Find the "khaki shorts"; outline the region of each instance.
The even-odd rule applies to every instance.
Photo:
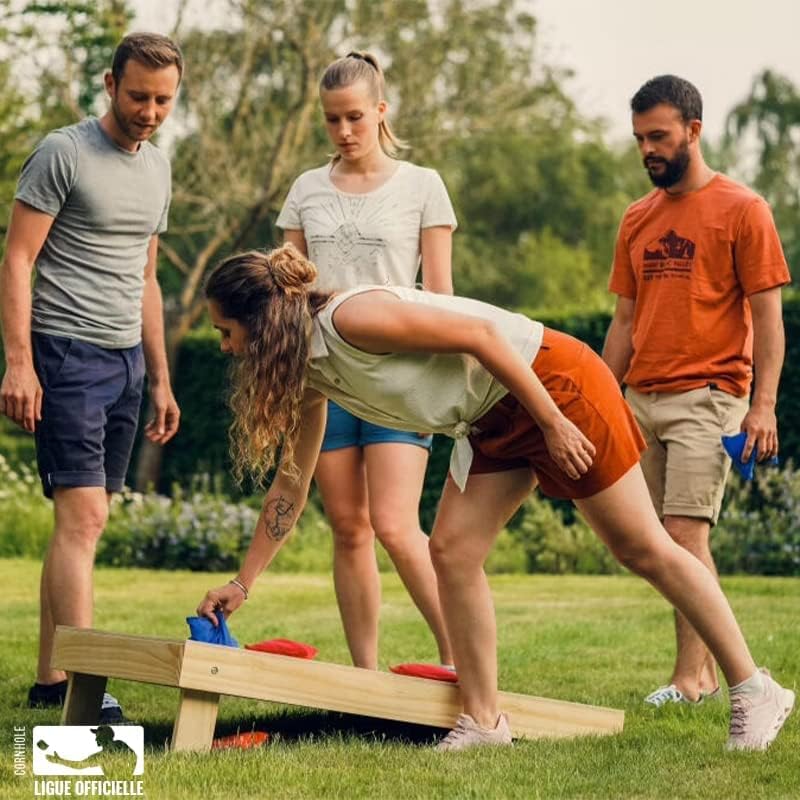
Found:
[[[660,518],[671,515],[706,519],[716,525],[731,463],[721,444],[721,435],[739,433],[741,422],[750,407],[748,397],[738,398],[721,390],[706,386],[692,391],[673,393],[642,393],[628,387],[624,395],[632,408],[648,446],[641,458],[641,464],[654,506]]]

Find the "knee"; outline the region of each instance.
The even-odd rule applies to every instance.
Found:
[[[74,545],[86,547],[94,547],[99,539],[107,523],[109,514],[107,504],[103,503],[87,504],[79,509],[67,514],[58,514],[56,518],[55,536]]]
[[[334,550],[340,554],[354,553],[363,549],[373,547],[374,535],[368,519],[365,515],[344,513],[330,518],[333,536]]]
[[[648,580],[656,577],[665,564],[665,553],[662,548],[645,545],[629,545],[623,548],[613,548],[612,551],[617,560],[630,571]]]
[[[664,521],[664,526],[673,541],[688,551],[696,554],[707,550],[709,545],[710,523],[707,519],[693,518],[683,518],[667,517]]]
[[[409,542],[409,537],[419,530],[419,525],[417,520],[403,520],[397,515],[371,514],[371,525],[376,537],[389,553],[401,552]]]
[[[481,568],[480,564],[475,565],[470,563],[464,552],[455,545],[451,538],[447,536],[446,532],[438,531],[429,539],[429,550],[433,566],[438,578],[448,580],[476,567]]]

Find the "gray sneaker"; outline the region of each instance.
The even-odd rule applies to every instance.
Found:
[[[442,751],[457,751],[479,746],[512,746],[512,738],[506,714],[500,714],[494,729],[481,728],[469,714],[460,714],[457,720],[456,725],[434,749]]]
[[[730,693],[731,707],[730,734],[726,746],[727,750],[765,751],[776,737],[794,706],[795,694],[791,690],[785,689],[772,679],[768,671],[762,667],[761,671],[763,686],[763,691],[753,693],[746,691],[734,691]]]

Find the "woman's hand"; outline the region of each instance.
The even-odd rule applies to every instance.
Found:
[[[558,467],[572,479],[577,480],[589,470],[592,464],[596,451],[595,447],[571,421],[562,414],[558,414],[553,423],[547,427],[542,429],[549,454]]]
[[[242,589],[235,584],[229,583],[217,588],[209,590],[202,601],[198,606],[196,612],[198,616],[208,618],[215,627],[219,624],[214,611],[221,610],[226,619],[236,610],[240,607],[246,598]]]

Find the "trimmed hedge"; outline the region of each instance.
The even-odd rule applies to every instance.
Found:
[[[167,490],[174,482],[185,483],[191,475],[201,473],[227,473],[229,468],[227,453],[227,428],[230,418],[225,402],[227,357],[219,352],[218,334],[209,328],[190,333],[182,349],[175,377],[176,394],[182,410],[181,432],[165,449],[161,490]],[[785,298],[784,311],[787,345],[787,351],[778,400],[778,412],[782,460],[790,458],[800,464],[800,327],[800,296]],[[446,437],[436,435],[426,478],[421,505],[422,526],[429,530],[435,513],[435,507],[448,466],[451,441]],[[546,325],[570,334],[586,342],[596,351],[600,353],[610,320],[609,314],[598,313],[579,316],[574,314],[539,317]]]
[[[176,438],[165,447],[160,491],[168,492],[175,483],[187,486],[194,475],[205,473],[227,475],[229,471],[227,432],[230,418],[225,399],[228,358],[219,351],[218,334],[209,328],[192,331],[185,340],[174,377],[176,395],[182,410],[181,430]],[[778,402],[778,413],[782,460],[790,458],[800,464],[800,318],[800,295],[785,297],[784,308],[787,349]],[[446,437],[436,436],[421,501],[421,514],[424,528],[430,529],[442,483],[446,474],[451,443]],[[545,324],[577,337],[600,352],[610,319],[608,314],[538,316]],[[20,431],[4,419],[0,419],[0,451],[13,462],[30,461],[33,451],[33,437]]]

